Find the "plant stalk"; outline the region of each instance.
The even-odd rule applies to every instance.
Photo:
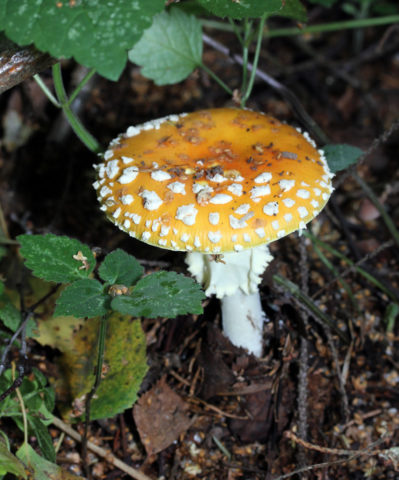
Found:
[[[98,337],[98,341],[97,362],[95,372],[95,379],[94,384],[90,392],[87,394],[85,402],[85,415],[84,432],[82,438],[82,459],[86,470],[87,470],[87,450],[88,432],[90,420],[90,414],[91,402],[101,382],[105,351],[105,342],[107,325],[108,315],[101,316]],[[86,471],[86,476],[90,477],[90,473]]]
[[[59,103],[71,127],[75,133],[86,146],[88,148],[94,153],[99,153],[101,150],[100,146],[96,139],[89,133],[71,109],[70,102],[67,97],[63,83],[60,63],[56,63],[52,68],[54,86]],[[78,88],[81,89],[84,84],[82,84],[83,80],[87,81],[91,72],[89,72],[79,85]]]
[[[267,14],[263,14],[261,18],[258,28],[257,40],[255,52],[253,60],[251,72],[246,90],[242,97],[241,102],[241,107],[244,108],[253,88],[254,83],[257,72],[257,67],[259,60],[265,24],[267,18]],[[246,63],[245,70],[249,67]]]

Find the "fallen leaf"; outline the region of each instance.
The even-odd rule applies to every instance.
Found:
[[[187,414],[188,406],[185,401],[168,386],[164,376],[161,380],[142,396],[134,407],[133,413],[135,422],[138,429],[141,440],[148,455],[155,454],[165,449],[175,441],[183,433],[189,428],[191,421]]]

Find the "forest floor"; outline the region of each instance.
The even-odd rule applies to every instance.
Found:
[[[262,358],[255,358],[232,346],[221,333],[218,301],[206,299],[203,315],[141,321],[147,337],[149,369],[137,405],[115,418],[91,423],[90,439],[151,479],[272,480],[287,478],[328,479],[399,479],[399,453],[391,447],[399,446],[399,267],[399,244],[388,225],[399,225],[398,113],[399,109],[399,40],[396,28],[380,27],[297,38],[271,39],[264,42],[259,67],[296,94],[301,104],[333,142],[353,144],[367,152],[356,169],[339,173],[334,179],[335,191],[323,213],[312,223],[311,230],[324,244],[317,249],[307,236],[291,235],[270,245],[274,258],[261,283],[262,304],[269,319],[264,330],[265,350]],[[95,158],[74,135],[60,112],[51,105],[32,79],[5,93],[0,99],[2,126],[0,168],[0,203],[10,238],[26,232],[70,235],[104,252],[120,247],[138,258],[149,272],[162,268],[185,273],[184,255],[144,245],[116,229],[100,212],[93,187]],[[194,72],[186,81],[174,86],[158,87],[141,76],[138,68],[130,64],[117,84],[96,76],[73,105],[86,126],[104,146],[129,126],[172,113],[232,105],[232,101],[204,72]],[[306,128],[288,100],[259,79],[247,106],[270,114],[286,122]],[[205,47],[204,62],[218,72],[231,88],[239,88],[241,69],[211,47]],[[293,282],[347,335],[345,342],[302,302],[273,280],[276,274]],[[57,463],[83,476],[79,443],[66,436],[58,449]],[[29,361],[51,378],[55,352],[29,339]],[[128,478],[127,474],[91,453],[91,474],[94,479]],[[65,61],[64,70],[70,88],[82,74],[82,68]],[[208,34],[233,49],[238,48],[233,35],[208,30]],[[49,427],[56,443],[61,432],[55,426]],[[384,210],[375,207],[369,188]],[[305,433],[308,443],[297,440]],[[42,75],[51,84],[49,74]]]

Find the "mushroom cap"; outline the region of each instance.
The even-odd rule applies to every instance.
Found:
[[[246,249],[273,241],[299,229],[303,229],[323,208],[332,192],[331,175],[322,151],[318,150],[308,135],[265,114],[248,110],[221,108],[170,116],[127,129],[126,133],[113,140],[97,168],[98,178],[94,184],[102,209],[114,224],[131,235],[147,243],[167,249],[215,254]]]

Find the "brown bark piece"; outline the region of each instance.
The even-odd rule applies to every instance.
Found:
[[[30,45],[21,47],[6,38],[0,34],[0,94],[30,77],[48,68],[57,61],[46,53],[38,51],[34,46]]]

